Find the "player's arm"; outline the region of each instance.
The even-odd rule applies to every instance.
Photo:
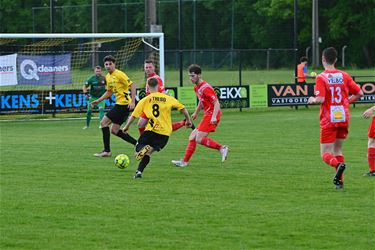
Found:
[[[217,115],[220,110],[220,103],[218,99],[215,99],[214,104],[214,109],[212,114],[211,121],[209,121],[213,124],[216,124],[217,122]]]
[[[189,128],[192,126],[192,120],[187,110],[183,104],[178,101],[178,100],[173,97],[170,97],[170,98],[173,102],[172,107],[178,109],[185,117],[185,126]]]
[[[311,96],[310,98],[309,96],[308,103],[309,104],[320,104],[324,102],[325,101],[325,97],[320,96],[316,96],[316,97]]]
[[[186,123],[185,121],[185,126],[189,128],[192,126],[192,121],[190,116],[186,108],[181,109],[180,111],[185,117]]]
[[[325,83],[323,79],[319,77],[316,79],[315,92],[315,96],[310,96],[307,103],[310,104],[322,104],[325,100]]]
[[[196,109],[192,115],[191,117],[193,121],[194,120],[195,120],[197,116],[202,108],[202,104],[201,101],[199,101]]]
[[[356,94],[354,94],[349,97],[349,103],[351,104],[357,101],[358,100],[364,95],[362,90],[361,90]]]
[[[365,111],[362,115],[363,118],[367,119],[371,117],[375,112],[375,106],[374,106],[370,108]]]
[[[130,104],[129,105],[129,109],[132,110],[135,108],[136,92],[136,84],[133,82],[130,86],[131,94],[131,98],[132,100]]]
[[[112,90],[107,90],[102,96],[92,102],[92,104],[97,104],[102,101],[112,96],[113,92]]]
[[[87,81],[83,86],[83,92],[85,95],[87,100],[88,98],[89,100],[90,94],[89,96],[87,85],[88,87],[87,83]]]
[[[131,116],[130,116],[127,121],[125,125],[122,130],[123,130],[124,133],[127,132],[129,128],[132,123],[136,118],[137,117]]]
[[[124,131],[122,132],[127,132],[130,126],[136,118],[137,118],[143,113],[144,103],[146,102],[142,101],[145,99],[142,99],[135,108],[131,115],[128,119],[125,125],[122,130]]]
[[[355,102],[361,98],[364,94],[359,85],[348,75],[349,79],[349,93],[357,93],[352,95],[349,98],[349,102],[350,104]]]

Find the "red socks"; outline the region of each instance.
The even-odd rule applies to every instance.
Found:
[[[375,148],[368,148],[368,163],[370,170],[370,172],[375,171]]]
[[[336,157],[329,153],[324,153],[322,158],[325,163],[335,168],[337,167],[335,166],[337,166],[339,162]]]
[[[186,148],[185,155],[183,159],[183,161],[188,162],[195,151],[197,143],[195,140],[190,140]],[[210,148],[220,150],[221,146],[221,145],[209,138],[205,137],[201,139],[201,145],[203,145]]]
[[[340,163],[344,163],[345,161],[344,156],[342,155],[339,155],[335,156],[338,162]]]
[[[172,131],[176,131],[177,130],[185,125],[185,120],[181,120],[183,121],[175,122],[172,124]]]
[[[188,162],[195,151],[196,147],[196,141],[194,140],[190,140],[186,148],[185,155],[183,159],[183,161]]]
[[[205,137],[201,139],[201,145],[203,145],[210,148],[219,150],[221,147],[222,146],[213,140],[209,138]]]

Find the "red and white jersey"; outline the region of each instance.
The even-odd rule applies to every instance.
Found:
[[[218,98],[212,86],[206,82],[204,80],[203,82],[193,87],[200,102],[202,103],[204,111],[204,115],[212,115],[214,108],[214,102],[219,99]],[[221,111],[219,111],[220,115]]]
[[[156,78],[158,81],[158,92],[163,93],[165,93],[165,89],[164,84],[162,80],[158,74],[154,73],[152,75],[147,78],[146,85],[146,95],[149,95],[150,93],[149,87],[147,83],[148,79],[152,78]]]
[[[320,105],[320,124],[321,128],[331,127],[348,126],[350,117],[349,110],[349,94],[358,94],[360,91],[360,87],[356,84],[348,73],[336,69],[334,70],[326,70],[320,74],[316,77],[315,96],[325,97],[325,101]]]

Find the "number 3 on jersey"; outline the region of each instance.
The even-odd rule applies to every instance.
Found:
[[[331,95],[331,103],[336,104],[341,103],[342,99],[342,90],[341,88],[337,86],[338,87],[330,87]]]

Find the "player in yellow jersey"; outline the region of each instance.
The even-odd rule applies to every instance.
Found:
[[[115,106],[109,111],[106,114],[101,121],[101,126],[103,137],[104,150],[93,155],[97,157],[111,157],[110,142],[110,131],[109,126],[112,122],[111,133],[134,145],[135,145],[137,141],[127,133],[125,133],[120,129],[121,125],[125,122],[129,115],[130,110],[134,110],[135,104],[136,86],[125,73],[117,69],[115,63],[116,61],[114,57],[109,55],[104,58],[104,66],[108,72],[106,76],[106,92],[101,97],[91,103],[94,105],[106,99],[111,97],[113,93],[115,94],[116,102]],[[129,94],[129,87],[131,91],[131,97]]]
[[[142,173],[149,162],[151,154],[155,151],[159,151],[165,147],[172,132],[172,124],[171,111],[173,107],[179,110],[184,114],[186,121],[185,127],[191,127],[192,123],[191,119],[184,105],[174,98],[163,93],[158,92],[158,80],[155,78],[149,78],[147,82],[150,90],[150,94],[142,99],[137,105],[123,129],[124,132],[127,132],[132,122],[141,115],[144,114],[148,118],[148,122],[143,133],[139,137],[135,150],[137,160],[141,160],[138,166],[138,168],[134,177],[136,179],[142,177]]]
[[[163,81],[160,77],[160,76],[156,74],[155,69],[155,65],[154,61],[150,59],[146,59],[144,62],[144,69],[145,75],[147,78],[146,83],[149,78],[156,78],[158,81],[158,92],[162,93],[166,93],[165,87]],[[148,121],[146,116],[143,113],[139,118],[138,123],[138,128],[141,135],[145,129],[146,126]],[[185,120],[181,120],[183,121],[179,121],[172,123],[172,130],[175,131],[179,129],[184,126],[185,126]],[[150,94],[150,91],[148,85],[146,84],[145,88],[146,96]],[[192,125],[191,129],[195,129],[194,125]]]

